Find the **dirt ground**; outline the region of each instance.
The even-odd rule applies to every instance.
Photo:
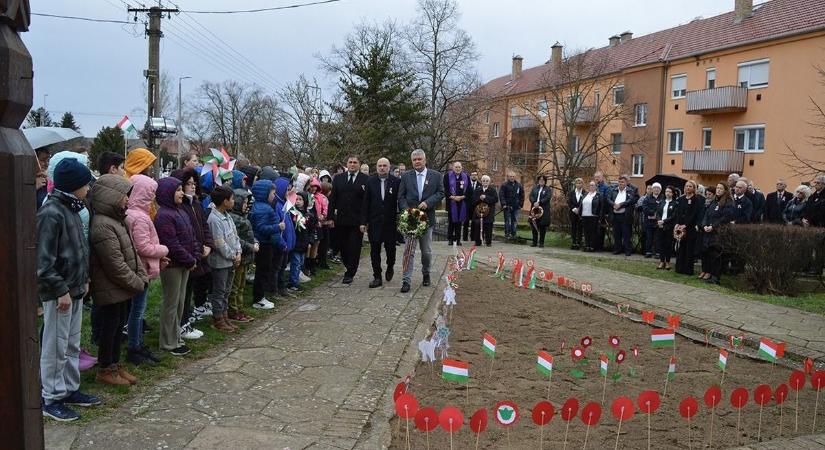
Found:
[[[559,415],[561,405],[570,397],[578,398],[581,408],[590,401],[601,402],[604,378],[599,375],[599,355],[603,352],[617,352],[608,341],[609,336],[618,336],[628,357],[621,365],[610,362],[601,421],[588,434],[587,449],[614,448],[618,422],[609,411],[614,398],[627,395],[635,404],[639,393],[646,390],[663,391],[672,348],[651,348],[650,327],[587,305],[538,290],[515,289],[510,283],[492,278],[486,269],[462,273],[458,279],[457,302],[450,325],[449,358],[470,363],[469,402],[465,386],[441,380],[441,360],[433,365],[418,363],[410,388],[422,408],[429,405],[439,411],[446,406],[457,406],[465,416],[464,427],[453,436],[453,449],[475,449],[476,435],[469,430],[469,417],[479,408],[488,408],[488,428],[479,438],[479,448],[539,449],[540,429],[531,419],[532,406],[549,396],[556,412],[550,423],[544,427],[544,448],[562,448],[566,423]],[[658,410],[650,417],[652,448],[688,448],[688,422],[678,414],[680,400],[690,395],[699,400],[700,410],[691,420],[691,448],[708,447],[711,414],[702,401],[707,388],[720,382],[720,371],[717,367],[719,348],[689,341],[677,335],[676,347],[677,371]],[[773,388],[788,381],[791,370],[731,354],[722,388],[723,398],[715,411],[713,430],[714,448],[756,443],[760,409],[753,401],[753,390],[760,384],[768,384]],[[782,437],[811,433],[815,394],[808,379],[799,396],[799,433],[794,433],[794,390],[783,405]],[[646,448],[648,441],[647,415],[637,413],[621,425],[619,448],[635,449]],[[509,446],[507,430],[493,419],[492,407],[501,400],[511,400],[519,406],[520,419],[509,429]],[[780,409],[773,400],[762,409],[762,441],[778,437]],[[749,402],[741,411],[740,434],[736,434],[737,412],[730,404],[730,391],[739,386],[749,389]],[[578,417],[569,422],[567,445],[570,449],[582,448],[587,428]],[[543,348],[555,356],[552,383],[536,371],[537,351]],[[588,362],[580,366],[571,361],[570,348],[588,335],[594,341],[586,353]],[[491,375],[489,357],[483,352],[481,342],[485,330],[497,338],[497,349]],[[430,449],[450,449],[449,435],[439,428],[429,434]],[[396,418],[391,425],[394,433],[391,449],[405,449],[405,420],[398,424]],[[410,439],[412,448],[427,449],[424,433],[415,429],[411,419]],[[825,432],[825,395],[821,396],[817,432]],[[575,378],[570,371],[579,368],[585,373],[583,378]],[[631,349],[638,345],[639,356],[634,359]],[[611,378],[618,372],[622,377],[615,381]],[[561,342],[566,340],[566,349],[560,350]]]

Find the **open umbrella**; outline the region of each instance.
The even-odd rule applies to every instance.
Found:
[[[29,128],[22,130],[24,135],[34,149],[61,142],[69,141],[69,140],[82,137],[81,134],[69,128],[51,127],[38,127],[34,128]]]
[[[646,185],[651,185],[656,182],[660,183],[663,189],[670,185],[682,192],[687,181],[687,180],[678,176],[674,174],[659,174],[652,177],[645,182]]]

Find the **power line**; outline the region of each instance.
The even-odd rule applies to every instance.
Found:
[[[53,14],[41,13],[34,13],[34,11],[31,15],[44,17],[64,19],[78,20],[83,21],[103,23],[128,24],[132,24],[132,22],[116,20],[102,19],[91,18],[72,16],[57,15]]]
[[[243,10],[213,11],[187,11],[192,14],[234,14],[253,13],[274,11],[278,10],[293,9],[309,6],[333,3],[341,0],[322,0],[312,2],[274,7]]]

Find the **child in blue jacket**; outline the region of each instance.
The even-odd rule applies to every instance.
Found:
[[[270,180],[259,180],[253,184],[251,191],[255,201],[249,214],[255,238],[260,244],[260,248],[255,257],[256,266],[253,287],[253,308],[266,310],[274,308],[274,304],[265,297],[266,293],[276,293],[278,284],[277,276],[279,272],[274,265],[276,254],[281,255],[286,251],[286,246],[281,234],[285,227],[282,216],[272,206],[275,198],[276,188]]]

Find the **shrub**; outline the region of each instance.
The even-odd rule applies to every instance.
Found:
[[[743,262],[745,279],[752,289],[761,294],[769,293],[778,294],[793,294],[796,289],[796,279],[799,273],[809,269],[813,262],[813,253],[825,251],[825,234],[822,229],[763,224],[735,225],[726,227],[720,231],[720,238],[725,252],[730,255],[732,260]]]

